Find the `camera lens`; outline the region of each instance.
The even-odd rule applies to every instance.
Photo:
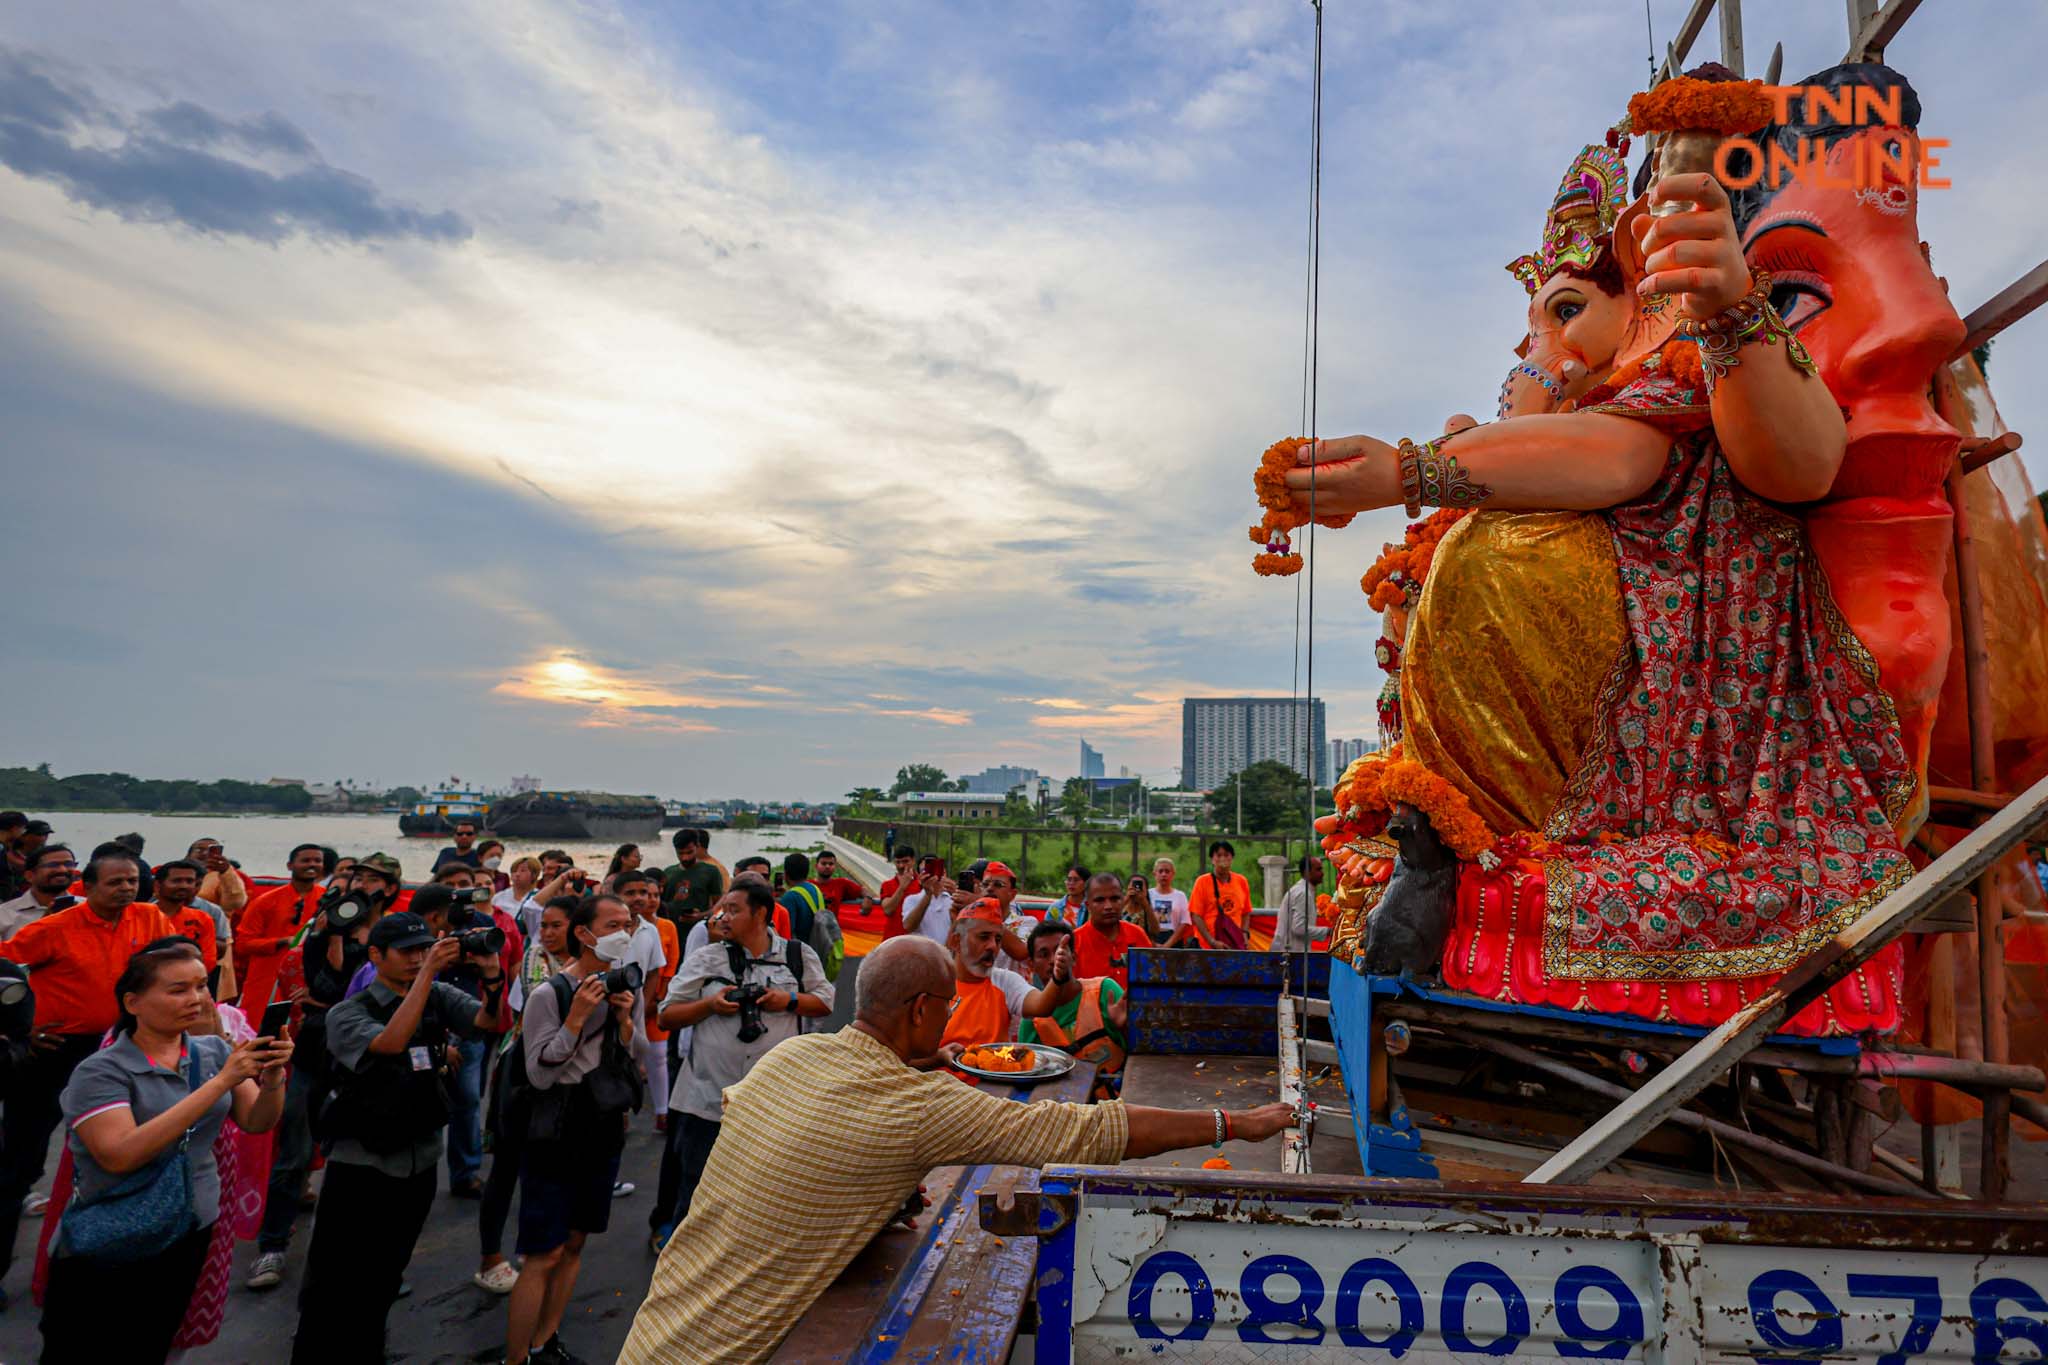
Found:
[[[464,954],[497,953],[501,951],[505,942],[505,936],[502,930],[494,925],[465,931],[459,936]]]
[[[607,993],[613,994],[628,991],[636,991],[641,987],[644,977],[642,966],[637,963],[627,963],[606,971],[605,980]]]

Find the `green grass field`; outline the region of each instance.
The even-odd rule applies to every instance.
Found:
[[[971,823],[943,824],[896,822],[898,842],[910,844],[920,854],[945,856],[950,870],[962,867],[978,858],[1000,859],[1019,874],[1021,890],[1028,894],[1061,895],[1067,866],[1077,860],[1092,872],[1141,873],[1149,877],[1155,859],[1169,856],[1176,866],[1176,886],[1184,890],[1209,866],[1204,851],[1209,840],[1226,837],[1236,849],[1234,869],[1249,880],[1258,898],[1262,884],[1259,856],[1278,853],[1293,863],[1305,850],[1305,836],[1241,836],[1207,830],[1201,834],[1057,829],[1019,829]],[[836,819],[833,831],[880,854],[889,821]]]

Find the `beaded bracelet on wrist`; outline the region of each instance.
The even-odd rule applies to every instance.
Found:
[[[1696,343],[1708,392],[1711,396],[1718,380],[1739,364],[1736,353],[1754,340],[1770,346],[1782,340],[1791,363],[1807,375],[1817,375],[1817,366],[1806,348],[1786,325],[1769,301],[1772,278],[1768,271],[1755,271],[1751,288],[1742,298],[1712,319],[1680,318],[1674,335]]]
[[[1555,402],[1563,403],[1564,395],[1562,386],[1549,372],[1530,362],[1523,361],[1514,368],[1503,381],[1497,404],[1497,418],[1505,418],[1510,397],[1510,389],[1516,375],[1524,375],[1535,380],[1551,397]]]

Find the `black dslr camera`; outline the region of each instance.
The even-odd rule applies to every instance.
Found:
[[[752,1043],[765,1033],[760,1002],[770,988],[766,983],[756,981],[740,984],[733,989],[731,997],[739,1007],[739,1019],[738,1040],[744,1044]]]
[[[448,913],[449,928],[457,935],[464,955],[496,954],[502,951],[505,941],[504,931],[492,922],[476,923],[481,918],[474,907],[489,903],[490,893],[486,888],[473,887],[466,889],[455,889]]]
[[[605,971],[603,978],[607,995],[625,992],[636,991],[642,986],[644,975],[641,964],[630,962]]]
[[[345,885],[333,885],[324,892],[318,906],[318,911],[332,928],[345,932],[363,922],[373,909],[372,900],[368,893]]]

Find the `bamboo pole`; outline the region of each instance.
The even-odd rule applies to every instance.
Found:
[[[1963,639],[1967,721],[1969,729],[1972,786],[1978,793],[1996,793],[1997,778],[1990,692],[1990,666],[1976,545],[1965,498],[1964,477],[1959,464],[1949,477],[1947,490],[1952,510],[1955,565]],[[1987,867],[1978,882],[1978,969],[1984,1062],[1996,1065],[2008,1061],[2009,1047],[2005,1014],[2003,941],[1998,927],[2004,911],[1994,867]],[[2003,1199],[2008,1179],[2009,1098],[2000,1092],[1985,1092],[1983,1102],[1980,1190],[1985,1199]]]

